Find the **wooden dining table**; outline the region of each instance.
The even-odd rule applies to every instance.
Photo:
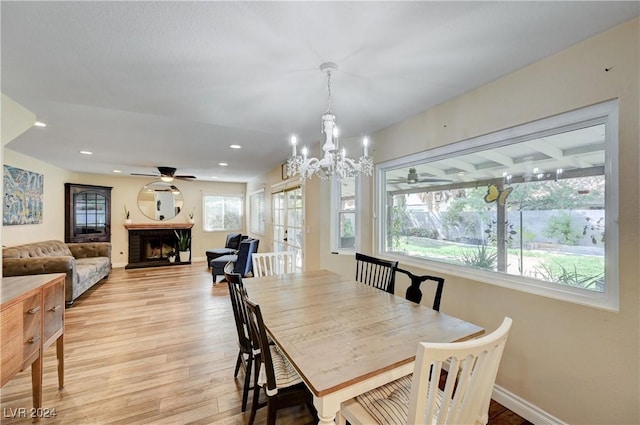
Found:
[[[417,342],[455,342],[473,338],[483,334],[485,330],[473,324],[344,277],[327,270],[317,270],[278,276],[243,279],[249,298],[260,306],[265,326],[271,336],[288,358],[312,393],[320,424],[333,424],[342,402],[413,372]]]

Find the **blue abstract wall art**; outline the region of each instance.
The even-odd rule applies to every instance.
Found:
[[[43,215],[43,194],[44,176],[37,173],[6,165],[4,165],[3,176],[3,191],[4,195],[3,204],[3,226],[12,225],[41,224]]]

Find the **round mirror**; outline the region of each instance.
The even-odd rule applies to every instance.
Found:
[[[154,220],[165,221],[173,218],[178,215],[183,208],[184,204],[183,196],[178,188],[171,182],[154,181],[144,186],[138,196],[138,204],[139,208],[145,216]]]

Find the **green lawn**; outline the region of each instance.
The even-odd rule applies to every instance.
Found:
[[[558,276],[562,275],[566,278],[567,272],[575,277],[585,278],[590,277],[596,278],[604,275],[604,256],[574,254],[555,251],[535,250],[522,249],[524,271],[523,275],[540,277],[546,275]],[[422,257],[453,264],[464,264],[462,260],[463,254],[472,252],[478,248],[474,245],[463,244],[437,240],[428,238],[410,237],[412,238],[402,238],[397,250],[406,254]],[[520,250],[516,249],[509,249],[509,274],[519,274],[518,269]],[[495,252],[495,248],[488,248],[488,252]]]

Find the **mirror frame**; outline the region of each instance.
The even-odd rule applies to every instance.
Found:
[[[137,203],[139,209],[144,216],[155,221],[168,221],[178,216],[184,207],[184,198],[181,191],[175,186],[174,182],[166,182],[159,180],[155,180],[143,186],[138,195]]]

